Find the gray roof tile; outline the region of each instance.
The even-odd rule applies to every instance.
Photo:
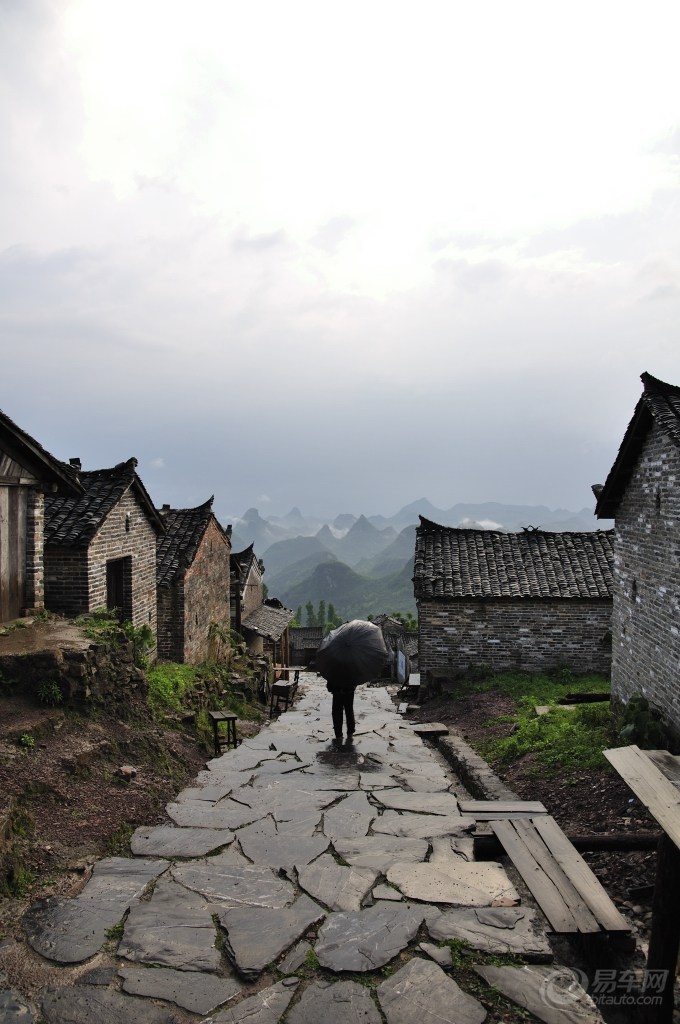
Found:
[[[414,591],[417,599],[522,598],[611,598],[614,531],[557,533],[528,529],[518,533],[504,533],[486,530],[443,527],[420,516],[420,525],[417,530],[414,569]]]

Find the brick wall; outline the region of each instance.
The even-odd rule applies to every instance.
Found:
[[[26,530],[25,591],[24,589],[25,605],[24,612],[28,615],[37,614],[44,609],[44,510],[45,504],[44,493],[31,487],[27,495]]]
[[[577,674],[592,671],[609,674],[611,662],[611,626],[612,604],[611,600],[541,600],[519,599],[446,602],[421,602],[419,606],[419,665],[421,674],[453,675],[466,672],[472,667],[489,666],[495,671],[516,670],[538,673],[564,664]]]
[[[147,517],[146,513],[133,492],[128,491],[107,517],[88,549],[45,547],[45,604],[49,610],[75,615],[105,607],[107,603],[107,562],[123,558],[130,558],[130,578],[124,613],[137,628],[148,624],[156,636],[157,630],[156,585],[156,534]]]
[[[625,703],[635,694],[642,693],[659,709],[668,723],[680,734],[680,451],[654,427],[648,436],[617,512],[614,573],[612,692],[615,699]]]
[[[244,593],[242,603],[241,617],[243,621],[253,611],[260,607],[264,601],[264,584],[263,575],[255,562],[250,568],[244,588]]]

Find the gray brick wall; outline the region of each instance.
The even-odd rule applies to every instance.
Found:
[[[610,600],[571,599],[567,600],[492,600],[463,600],[455,602],[421,602],[419,606],[419,661],[421,674],[453,675],[467,672],[472,667],[489,666],[495,671],[540,672],[564,665],[577,674],[593,671],[608,675],[611,663],[611,626],[612,604]]]
[[[661,711],[668,723],[680,734],[680,453],[664,434],[653,427],[645,443],[617,512],[614,575],[612,691],[615,700],[625,703],[635,694],[642,693]]]
[[[88,549],[64,548],[50,546],[45,548],[45,604],[49,610],[75,615],[105,607],[107,603],[107,562],[123,558],[131,558],[131,588],[128,596],[130,619],[135,627],[150,626],[155,636],[157,631],[156,582],[156,534],[148,519],[144,509],[132,492],[128,491],[109,514],[91,543]]]

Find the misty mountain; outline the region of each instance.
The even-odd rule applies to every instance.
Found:
[[[314,555],[322,556],[329,560],[334,558],[328,547],[315,536],[297,536],[275,542],[267,549],[265,566],[268,584],[269,580],[277,576],[287,568]]]
[[[286,589],[280,588],[276,596],[288,607],[294,609],[311,601],[316,608],[320,600],[333,604],[336,613],[344,619],[356,617],[364,618],[381,611],[396,612],[416,614],[415,600],[413,596],[412,567],[407,563],[399,573],[380,579],[371,579],[361,576],[342,562],[318,564],[307,579]]]
[[[323,549],[319,549],[291,565],[287,566],[275,575],[270,576],[268,570],[265,577],[269,597],[276,597],[285,602],[281,596],[281,592],[288,591],[299,584],[305,583],[313,574],[317,566],[338,561],[332,553]]]
[[[415,538],[416,528],[414,524],[404,528],[386,548],[371,558],[362,560],[354,567],[357,572],[370,577],[379,578],[400,572],[407,561],[412,566],[415,548]]]
[[[348,565],[354,566],[363,559],[371,558],[381,552],[395,539],[396,535],[393,527],[387,527],[381,530],[372,525],[362,514],[343,537],[334,541],[332,549],[339,559]]]

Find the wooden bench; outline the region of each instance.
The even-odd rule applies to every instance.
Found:
[[[607,932],[630,932],[631,926],[617,909],[594,874],[552,817],[548,813],[535,816],[489,820],[489,825],[501,843],[555,932],[570,934],[593,934]]]
[[[216,757],[232,746],[236,748],[240,741],[237,737],[236,727],[237,715],[232,713],[228,713],[221,711],[209,711],[208,715],[211,720],[213,725],[214,747]],[[221,723],[226,723],[226,733],[220,732],[219,727]]]

